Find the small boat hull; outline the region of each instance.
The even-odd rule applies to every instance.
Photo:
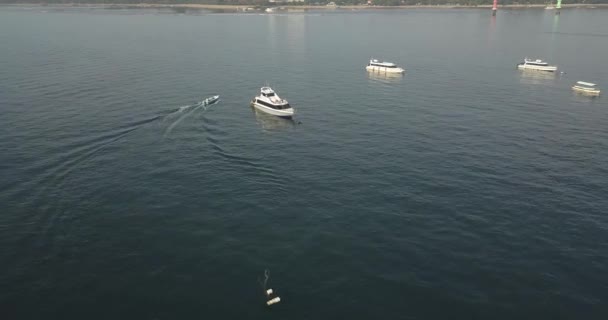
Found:
[[[255,102],[255,98],[251,103],[251,106],[260,111],[268,114],[280,117],[290,119],[288,118],[292,118],[295,113],[294,109],[292,108],[285,109],[281,110],[274,109],[260,104]]]
[[[531,70],[549,72],[556,72],[557,70],[557,66],[542,66],[526,64],[525,64],[522,63],[517,65],[517,68],[521,70]]]
[[[377,66],[371,66],[369,65],[365,67],[368,72],[388,73],[402,74],[406,71],[402,68],[398,67],[392,68]]]
[[[206,100],[201,101],[200,104],[205,105],[210,105],[216,103],[218,100],[219,102],[219,95],[217,95],[204,99]]]

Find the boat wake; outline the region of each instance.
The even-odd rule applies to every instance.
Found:
[[[60,221],[73,218],[73,215],[78,214],[78,210],[71,210],[74,179],[83,179],[91,169],[100,157],[113,156],[108,154],[116,152],[117,148],[121,148],[125,146],[116,146],[128,137],[145,128],[149,128],[154,123],[170,123],[165,132],[165,136],[169,135],[174,128],[187,118],[198,110],[207,111],[214,103],[202,102],[156,113],[152,115],[107,128],[100,128],[102,131],[94,131],[87,135],[74,135],[66,136],[63,141],[58,141],[56,147],[50,148],[46,156],[22,169],[31,177],[26,181],[18,181],[5,190],[5,196],[12,198],[24,198],[23,202],[32,208],[27,217],[22,216],[27,222],[29,230],[27,234],[37,239],[42,243],[49,243],[48,252],[53,250],[50,239],[57,230]]]
[[[45,158],[35,164],[26,170],[31,172],[33,176],[39,176],[31,180],[15,189],[16,192],[26,192],[33,189],[33,185],[49,185],[49,188],[58,186],[65,178],[65,177],[79,165],[109,145],[125,137],[144,126],[160,119],[163,115],[157,115],[152,117],[134,122],[118,127],[111,131],[85,140],[78,139],[70,143],[65,144],[61,148],[57,150],[57,156]]]
[[[224,142],[224,138],[227,134],[225,128],[212,118],[206,117],[202,119],[204,129],[206,133],[204,136],[208,143],[213,154],[218,157],[218,161],[222,161],[222,166],[234,168],[240,172],[244,172],[243,179],[249,179],[263,186],[265,190],[274,190],[275,196],[279,194],[287,194],[288,190],[285,182],[286,178],[277,174],[272,165],[270,165],[262,158],[253,156],[236,148],[232,148]],[[287,122],[291,120],[276,118]]]
[[[128,123],[97,135],[82,138],[75,136],[71,137],[54,150],[50,151],[46,157],[24,169],[29,173],[30,179],[12,187],[9,191],[11,197],[23,197],[27,203],[32,209],[24,219],[28,220],[29,235],[39,238],[40,243],[50,244],[49,237],[55,229],[59,221],[78,213],[78,210],[71,210],[72,201],[70,197],[73,191],[71,184],[72,178],[84,177],[91,168],[87,164],[114,144],[144,127],[163,118],[163,115],[157,115],[149,118]]]
[[[217,101],[210,104],[206,104],[202,101],[196,104],[192,105],[182,106],[173,112],[167,115],[164,119],[173,119],[177,115],[182,114],[177,119],[168,126],[163,135],[163,139],[168,137],[176,126],[177,126],[185,119],[192,115],[196,110],[203,109],[203,113],[210,109],[211,106],[217,103]]]
[[[50,230],[57,219],[61,219],[63,214],[60,203],[65,196],[61,195],[69,187],[72,175],[88,171],[87,164],[119,142],[138,131],[154,123],[174,120],[165,131],[165,137],[185,119],[199,109],[208,110],[212,104],[207,105],[200,102],[193,105],[183,106],[169,111],[161,112],[144,119],[132,121],[86,137],[70,136],[55,149],[49,151],[48,156],[37,161],[24,169],[31,178],[26,181],[14,184],[6,190],[6,195],[10,197],[25,197],[25,202],[39,211],[47,213],[31,218],[39,220],[33,224],[39,226],[38,232],[43,234]],[[49,210],[54,207],[58,210]],[[51,197],[45,195],[56,195]]]
[[[200,103],[197,103],[197,104],[181,106],[175,109],[170,110],[166,112],[163,118],[163,122],[164,121],[175,118],[177,116],[191,110],[193,108],[200,105]]]
[[[191,108],[192,108],[192,109],[182,115],[176,120],[168,126],[163,135],[163,139],[167,137],[173,130],[176,126],[195,111],[199,109],[203,105],[197,105],[199,106],[191,107],[193,106],[188,106],[188,108],[182,109],[183,110],[178,112],[181,113],[185,110]]]
[[[61,175],[64,176],[68,174],[74,167],[74,166],[90,157],[104,148],[148,124],[156,121],[162,117],[160,116],[155,116],[148,119],[133,122],[121,127],[114,131],[78,144],[72,149],[73,151],[69,152],[66,160],[62,161],[62,165],[56,166],[57,171],[62,171]],[[62,168],[63,166],[65,170],[58,170]]]

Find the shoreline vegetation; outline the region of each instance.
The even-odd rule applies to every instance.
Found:
[[[50,2],[30,3],[18,2],[12,3],[0,3],[0,6],[36,7],[41,6],[63,8],[69,7],[82,8],[133,9],[181,9],[234,10],[241,11],[250,10],[256,8],[279,7],[283,9],[298,9],[302,10],[315,9],[343,9],[364,10],[387,9],[486,9],[492,9],[492,4],[466,5],[468,4],[436,4],[392,5],[388,6],[382,5],[367,5],[363,4],[353,5],[328,5],[302,4],[294,5],[293,2],[274,2],[263,4],[232,4],[178,3],[68,3],[48,3]],[[497,5],[499,9],[515,9],[538,8],[544,8],[555,3],[531,4],[512,4]],[[608,3],[570,3],[566,4],[562,4],[562,9],[567,8],[608,8]]]

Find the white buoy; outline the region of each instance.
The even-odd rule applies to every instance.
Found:
[[[280,302],[280,297],[276,297],[272,299],[267,301],[267,305],[269,306],[277,303]]]
[[[266,292],[267,296],[271,296],[269,295],[273,294],[273,289],[268,289]]]

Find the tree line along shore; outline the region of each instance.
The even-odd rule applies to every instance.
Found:
[[[44,1],[26,0],[0,0],[0,4],[24,6],[41,6],[82,7],[92,6],[112,9],[123,8],[173,8],[177,10],[196,9],[223,10],[235,10],[251,8],[262,8],[279,6],[288,9],[333,9],[337,7],[345,9],[383,9],[400,8],[404,9],[413,8],[436,8],[440,9],[453,8],[491,8],[493,0],[333,0],[306,0],[302,1],[296,0],[148,0],[144,2],[137,0],[48,0]],[[555,5],[556,0],[530,0],[526,1],[498,0],[498,7],[519,9],[524,8],[537,8]],[[608,0],[564,0],[561,8],[608,8]]]
[[[101,6],[109,8],[156,8],[211,9],[245,9],[249,7],[261,7],[280,6],[286,8],[317,9],[333,8],[338,7],[348,9],[371,9],[394,8],[487,8],[492,7],[492,0],[369,0],[337,0],[332,1],[324,0],[307,0],[303,1],[291,0],[174,0],[149,0],[145,2],[134,0],[71,0],[67,1],[61,0],[49,0],[40,2],[28,0],[0,0],[0,4],[34,6],[47,5],[51,6],[72,7]],[[545,7],[549,5],[555,5],[555,1],[539,0],[517,1],[507,0],[499,1],[499,7],[506,8],[532,8]],[[608,0],[579,0],[584,2],[565,0],[562,4],[563,8],[581,7],[586,8],[608,8]]]

